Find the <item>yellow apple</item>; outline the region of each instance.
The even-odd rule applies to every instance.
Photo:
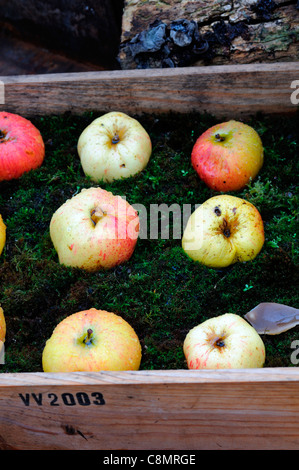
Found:
[[[6,226],[3,221],[1,214],[0,217],[0,256],[2,252],[5,245],[6,239]]]
[[[240,190],[251,180],[255,178],[263,165],[264,153],[262,142],[257,132],[250,126],[244,123],[233,120],[215,125],[204,132],[197,140],[193,148],[191,155],[191,162],[193,167],[203,181],[213,190],[226,192]]]
[[[4,313],[2,307],[0,307],[0,340],[3,344],[5,342],[6,332],[6,323]]]
[[[139,218],[136,211],[126,200],[98,187],[83,190],[60,206],[53,215],[50,222],[50,237],[58,254],[59,262],[67,266],[80,268],[89,271],[96,271],[103,268],[108,269],[116,266],[128,260],[133,255],[139,232]]]
[[[197,261],[209,267],[218,268],[226,267],[237,262],[242,262],[253,260],[262,249],[264,242],[264,227],[262,218],[259,212],[254,205],[243,199],[229,195],[218,195],[207,200],[194,211],[190,216],[183,234],[182,243],[182,247],[185,252],[192,260]]]
[[[191,329],[185,339],[183,346],[185,357],[187,361],[187,365],[189,369],[227,369],[250,368],[259,368],[263,367],[265,360],[265,347],[261,338],[254,328],[241,317],[237,314],[227,313],[222,315],[209,319]]]
[[[65,372],[88,371],[112,371],[139,370],[141,359],[141,346],[137,335],[131,325],[118,315],[103,310],[91,309],[75,313],[67,317],[58,324],[54,330],[51,336],[47,341],[42,354],[42,364],[44,372]]]
[[[94,120],[81,134],[78,141],[77,148],[83,170],[86,176],[89,176],[92,181],[98,182],[102,181],[109,182],[120,179],[129,177],[137,174],[145,168],[151,155],[152,149],[151,139],[146,131],[140,123],[135,119],[121,112],[110,112]]]

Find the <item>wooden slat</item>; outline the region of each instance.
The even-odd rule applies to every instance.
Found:
[[[56,374],[31,373],[27,374],[3,374],[0,378],[0,449],[96,449],[109,450],[116,449],[139,450],[252,449],[299,449],[299,370],[295,368],[266,369],[254,370],[189,371],[185,370],[171,371],[156,371]]]
[[[294,112],[298,106],[291,103],[292,82],[299,79],[299,62],[293,63],[257,64],[163,69],[89,72],[79,73],[0,77],[5,85],[5,104],[0,105],[0,109],[27,115],[55,114],[70,111],[80,113],[91,110],[104,112],[118,110],[133,114],[148,112],[156,113],[173,111],[183,113],[194,111],[209,112],[216,116],[242,117],[261,112],[268,114]]]

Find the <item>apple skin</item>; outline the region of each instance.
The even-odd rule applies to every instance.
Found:
[[[2,252],[5,245],[6,239],[6,226],[3,221],[1,214],[0,215],[0,256]]]
[[[139,231],[139,218],[134,208],[124,199],[98,187],[84,189],[60,206],[53,215],[50,222],[50,236],[53,244],[58,254],[59,262],[67,266],[79,268],[89,271],[96,271],[102,269],[110,269],[130,259],[134,251],[137,242]]]
[[[191,329],[187,335],[183,345],[183,349],[187,363],[188,369],[223,369],[260,368],[264,365],[266,353],[264,344],[261,338],[254,328],[238,315],[230,313],[227,313],[222,315],[209,319]]]
[[[0,181],[7,181],[21,177],[26,172],[40,167],[43,162],[45,155],[45,147],[42,136],[39,131],[30,121],[23,117],[16,114],[5,112],[0,112],[0,150],[1,154],[0,165]]]
[[[0,306],[0,342],[4,343],[5,342],[6,332],[6,323],[3,309]],[[1,350],[1,346],[0,348]]]
[[[262,168],[264,158],[264,154],[262,142],[258,134],[251,126],[231,119],[230,121],[218,124],[205,131],[197,140],[192,150],[191,157],[191,162],[194,169],[209,188],[220,192],[237,191],[245,187],[249,181],[254,179]]]
[[[262,248],[265,240],[263,220],[259,212],[254,205],[243,199],[234,196],[222,194],[211,198],[207,200],[192,213],[185,228],[182,240],[182,247],[185,252],[191,259],[211,268],[223,268],[228,266],[237,262],[244,262],[252,260],[258,255]]]
[[[86,176],[95,182],[110,182],[137,174],[145,168],[148,162],[152,152],[152,147],[151,140],[147,132],[137,120],[121,112],[110,112],[94,120],[81,134],[78,141],[77,148],[83,170]]]
[[[54,330],[51,336],[47,341],[42,354],[42,364],[44,372],[65,372],[88,371],[114,371],[139,370],[141,359],[141,346],[137,335],[132,327],[121,317],[111,312],[91,308],[91,309],[75,313],[67,317],[58,324]],[[88,330],[93,330],[89,340],[88,338]]]

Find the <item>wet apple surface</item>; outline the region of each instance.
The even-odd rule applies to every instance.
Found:
[[[259,133],[264,147],[264,163],[257,177],[241,190],[228,195],[240,198],[253,205],[258,211],[264,224],[264,245],[254,259],[221,267],[211,268],[190,259],[182,249],[181,240],[189,216],[207,200],[223,194],[208,187],[198,176],[190,162],[190,156],[197,137],[219,122],[214,117],[193,113],[189,115],[146,115],[136,117],[149,134],[153,148],[152,155],[146,167],[138,175],[97,185],[85,176],[77,152],[78,138],[86,127],[102,113],[88,113],[79,117],[70,113],[59,116],[31,116],[30,120],[40,131],[45,143],[46,156],[40,168],[23,175],[19,179],[0,182],[0,213],[6,228],[6,240],[0,258],[0,303],[6,319],[5,362],[0,368],[1,372],[42,371],[41,356],[46,342],[60,321],[76,312],[94,308],[113,312],[126,320],[135,330],[142,348],[141,369],[186,369],[187,365],[182,346],[188,331],[205,320],[230,312],[243,316],[261,302],[277,302],[298,308],[298,191],[299,151],[298,138],[299,116],[279,117],[256,116],[246,122]],[[140,230],[131,259],[112,268],[92,272],[61,264],[50,236],[50,222],[53,215],[64,203],[86,189],[96,186],[121,197],[138,211]],[[298,339],[298,326],[278,335],[262,335],[266,350],[265,366],[291,367],[291,342]],[[234,205],[226,209],[217,201],[210,207],[212,219],[221,223],[215,237],[228,245],[238,227],[233,224],[240,210]],[[92,238],[107,221],[115,228],[114,218],[105,214],[107,208],[94,199],[85,214],[86,229]],[[157,236],[150,238],[150,208],[163,209],[162,203],[169,211],[159,212],[154,222],[157,226]],[[69,239],[66,248],[69,256],[74,256],[78,238]],[[218,349],[225,350],[226,337],[218,335]],[[163,235],[162,228],[169,228],[169,235]],[[87,329],[82,332],[82,340],[87,334]]]

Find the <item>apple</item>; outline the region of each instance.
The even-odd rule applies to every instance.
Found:
[[[132,176],[137,174],[145,168],[151,155],[152,149],[151,139],[146,131],[140,123],[135,119],[121,112],[110,112],[92,121],[90,125],[86,127],[80,136],[78,141],[77,148],[83,170],[86,176],[89,176],[91,180],[97,182],[101,181],[108,182]]]
[[[262,218],[259,212],[255,206],[246,200],[230,195],[223,194],[208,199],[193,212],[189,218],[182,237],[182,247],[184,251],[191,259],[209,267],[216,268],[223,268],[237,262],[246,262],[254,259],[262,249],[265,240],[264,233],[264,226]]]
[[[128,260],[133,254],[139,234],[139,218],[137,212],[125,199],[99,187],[93,187],[88,189],[84,189],[60,206],[52,216],[50,223],[50,237],[58,254],[59,262],[67,266],[80,268],[89,271],[96,271],[103,268],[112,268]]]
[[[40,167],[44,159],[45,153],[45,148],[42,136],[39,131],[30,121],[23,117],[16,114],[5,112],[0,112],[0,181],[6,181],[19,178],[26,172]]]
[[[208,187],[216,191],[224,192],[240,190],[246,186],[250,180],[254,179],[262,167],[264,155],[262,142],[257,132],[249,125],[233,120],[215,125],[204,132],[197,140],[192,150],[191,157],[192,166]]]
[[[0,256],[2,252],[5,245],[6,239],[6,226],[3,221],[1,214],[0,215]]]
[[[58,324],[54,330],[51,336],[47,341],[42,354],[42,364],[44,372],[65,372],[88,371],[112,371],[139,370],[141,359],[141,346],[137,335],[131,325],[118,315],[103,310],[91,309],[75,313],[67,317]]]
[[[6,332],[6,323],[5,319],[4,312],[1,306],[0,307],[0,340],[3,344],[5,342]],[[1,350],[1,346],[0,348]]]
[[[188,369],[227,369],[250,368],[259,368],[263,367],[265,360],[265,347],[261,338],[254,328],[241,317],[231,312],[209,319],[191,329],[184,340],[183,349],[187,363]]]

